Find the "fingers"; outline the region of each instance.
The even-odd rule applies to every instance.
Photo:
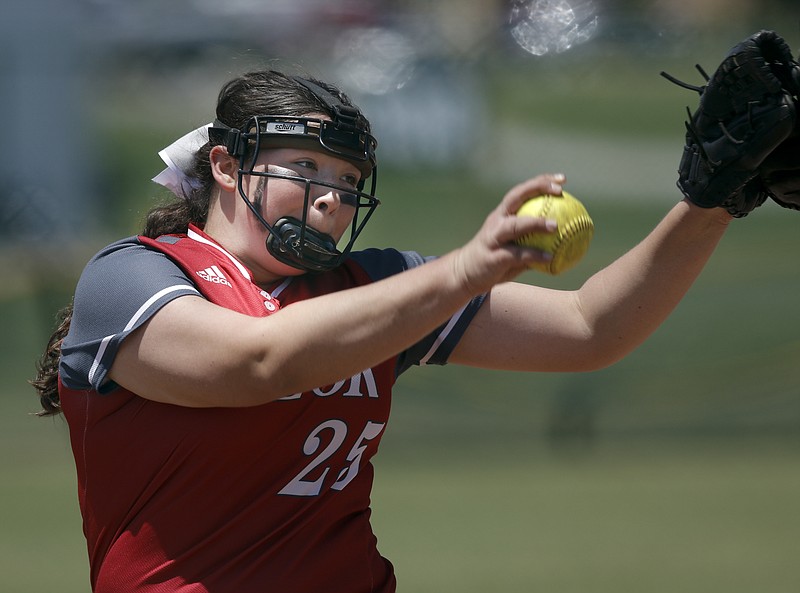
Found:
[[[556,220],[539,217],[524,216],[519,217],[514,213],[510,213],[503,217],[496,229],[497,242],[500,244],[514,244],[517,240],[530,234],[549,233],[553,233],[557,231],[557,224]]]
[[[529,179],[511,188],[504,197],[501,203],[501,207],[506,214],[515,214],[526,201],[534,197],[545,194],[552,195],[561,195],[562,191],[562,186],[566,181],[565,175],[561,173],[554,174],[543,174]]]
[[[515,273],[520,273],[526,270],[533,264],[546,264],[552,261],[553,255],[548,252],[539,250],[534,248],[516,245],[508,245],[506,249],[517,263],[518,271]]]
[[[506,194],[498,207],[501,220],[497,230],[497,239],[500,244],[512,244],[520,238],[533,233],[551,233],[557,231],[557,224],[555,220],[535,217],[520,217],[516,215],[520,208],[527,200],[542,195],[562,195],[562,185],[566,182],[565,174],[542,174],[527,180],[511,188]]]
[[[552,257],[549,253],[520,245],[516,241],[527,235],[537,233],[554,233],[557,229],[557,221],[533,216],[517,216],[518,209],[528,200],[539,195],[562,195],[562,184],[567,180],[562,173],[536,176],[515,186],[508,191],[499,205],[487,218],[477,235],[456,253],[460,264],[456,267],[463,278],[463,284],[473,290],[483,291],[488,290],[497,283],[510,280],[526,270],[530,264],[548,262]]]

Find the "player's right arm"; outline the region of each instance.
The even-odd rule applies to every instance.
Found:
[[[109,372],[109,379],[145,398],[186,406],[252,406],[335,382],[382,362],[411,346],[449,319],[473,297],[527,269],[528,262],[541,259],[543,254],[513,245],[513,240],[528,233],[552,230],[544,219],[515,217],[516,210],[526,199],[541,193],[560,193],[560,187],[551,176],[538,176],[511,189],[469,243],[443,257],[403,273],[372,284],[292,304],[265,318],[254,318],[225,309],[196,296],[183,296],[167,303],[122,342]]]

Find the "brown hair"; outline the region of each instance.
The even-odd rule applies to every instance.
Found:
[[[216,119],[232,128],[243,129],[251,117],[257,115],[281,115],[299,117],[313,113],[333,115],[323,102],[306,87],[284,73],[274,70],[262,70],[247,73],[225,84],[219,92],[216,110]],[[156,206],[147,213],[142,235],[153,238],[167,234],[185,233],[190,222],[202,226],[206,221],[215,187],[208,156],[213,145],[209,143],[198,150],[188,176],[193,182],[187,198],[176,198],[163,205]],[[59,414],[61,410],[58,388],[58,372],[62,343],[69,330],[72,314],[72,302],[58,313],[58,324],[37,364],[37,374],[30,382],[38,393],[42,409],[37,415],[45,416]],[[350,99],[337,88],[318,80],[307,78],[335,96],[345,105],[353,105]]]
[[[284,73],[274,70],[262,70],[245,74],[225,84],[220,91],[217,102],[216,119],[231,128],[244,129],[252,115],[281,115],[298,117],[314,113],[326,113],[329,117],[334,115],[324,103],[306,87]],[[185,232],[189,222],[202,225],[206,220],[215,185],[208,156],[213,144],[208,143],[198,151],[192,169],[187,173],[193,188],[187,192],[189,198],[177,200],[165,205],[154,208],[148,213],[142,234],[149,237]],[[309,79],[335,96],[345,105],[353,105],[350,99],[337,88],[315,79]]]

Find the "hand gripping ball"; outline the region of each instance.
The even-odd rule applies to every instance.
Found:
[[[561,196],[545,195],[533,198],[524,203],[517,213],[518,216],[538,217],[556,220],[559,228],[553,233],[532,233],[517,240],[517,244],[548,252],[553,256],[549,262],[535,262],[529,265],[530,268],[553,275],[559,274],[575,266],[587,252],[594,233],[594,224],[583,204],[569,193],[563,191]]]

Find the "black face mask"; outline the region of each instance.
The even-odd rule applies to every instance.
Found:
[[[244,131],[229,127],[217,120],[209,130],[209,140],[226,146],[229,154],[239,158],[238,191],[251,211],[270,234],[266,241],[267,250],[278,261],[307,272],[323,272],[337,267],[351,250],[356,239],[380,202],[374,195],[377,183],[377,169],[375,155],[376,139],[367,132],[365,119],[355,107],[343,105],[334,95],[312,82],[295,76],[296,81],[306,87],[322,101],[334,115],[332,120],[313,118],[265,115],[251,117]],[[304,148],[322,151],[353,163],[362,174],[356,190],[290,174],[253,171],[261,148]],[[303,218],[283,217],[271,225],[261,216],[260,208],[247,197],[243,180],[246,175],[287,179],[305,184]],[[340,251],[333,238],[308,226],[306,221],[312,184],[338,190],[344,203],[356,207],[347,244]],[[371,179],[371,189],[365,193],[364,188],[367,177]]]

